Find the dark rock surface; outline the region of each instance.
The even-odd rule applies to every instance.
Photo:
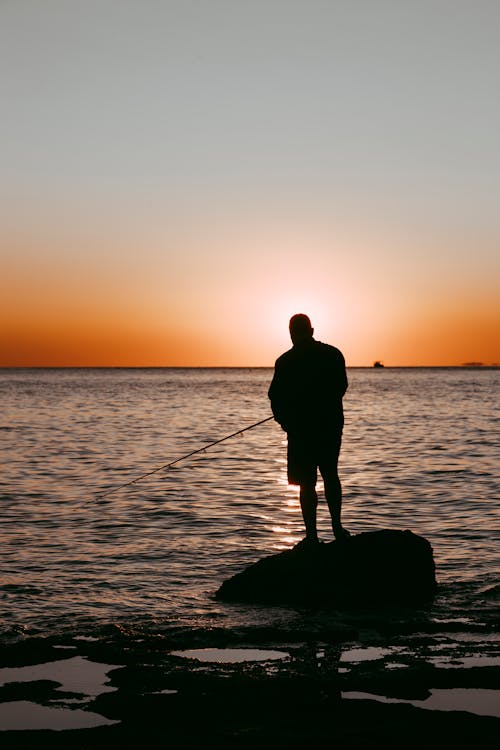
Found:
[[[418,605],[431,598],[436,589],[435,568],[431,545],[426,539],[409,531],[383,530],[358,534],[343,542],[336,541],[309,546],[297,546],[284,552],[264,558],[223,583],[216,595],[221,600],[281,605],[369,607],[393,605]]]

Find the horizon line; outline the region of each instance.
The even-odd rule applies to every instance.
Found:
[[[64,369],[68,370],[75,369],[185,369],[273,369],[275,364],[269,365],[17,365],[0,365],[0,370],[7,370],[12,369],[23,370]],[[431,364],[407,365],[384,365],[380,368],[373,365],[346,365],[346,369],[452,369],[496,369],[500,368],[500,363],[485,363],[476,362],[470,363],[441,365]]]

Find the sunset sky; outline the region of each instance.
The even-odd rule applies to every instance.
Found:
[[[377,358],[389,365],[456,365],[471,361],[500,363],[499,249],[500,245],[500,2],[494,0],[84,0],[0,0],[0,250],[0,366],[139,366],[270,365],[289,344],[287,320],[296,311],[310,314],[318,338],[341,347],[348,365],[371,365]]]

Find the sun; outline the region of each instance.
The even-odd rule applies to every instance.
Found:
[[[327,304],[326,300],[319,294],[309,293],[301,293],[284,297],[277,301],[272,303],[272,314],[268,317],[272,323],[272,331],[273,337],[284,336],[288,336],[288,327],[290,318],[297,313],[301,313],[308,316],[315,331],[315,336],[326,337],[331,327],[331,323],[335,316],[335,311],[332,306]]]

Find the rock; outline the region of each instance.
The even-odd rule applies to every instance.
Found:
[[[375,607],[391,605],[418,605],[432,598],[436,588],[435,567],[431,545],[426,539],[409,531],[383,530],[358,534],[345,541],[306,546],[299,545],[287,551],[261,559],[223,583],[216,595],[219,600],[282,605],[362,607]]]

